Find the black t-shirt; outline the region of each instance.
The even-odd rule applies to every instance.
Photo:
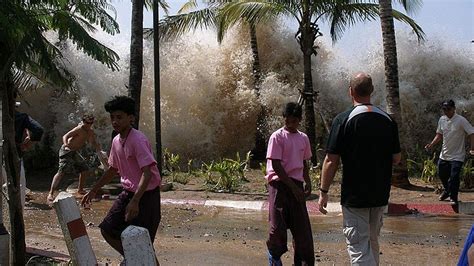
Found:
[[[357,105],[349,110],[338,115],[333,122],[327,146],[327,153],[340,155],[342,160],[343,168],[343,173],[341,193],[341,204],[347,207],[362,208],[377,207],[387,205],[390,192],[393,154],[400,153],[400,147],[397,124],[390,116],[375,106],[369,105]]]
[[[40,141],[43,134],[44,130],[40,123],[31,118],[30,116],[25,113],[21,113],[17,111],[15,113],[15,120],[14,124],[15,130],[15,139],[17,151],[20,158],[24,156],[20,146],[23,141],[24,133],[25,129],[29,130],[31,134],[31,141]]]

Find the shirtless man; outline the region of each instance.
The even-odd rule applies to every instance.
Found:
[[[94,147],[102,164],[105,158],[99,144],[97,143],[94,132],[91,128],[94,121],[94,116],[86,113],[82,118],[82,122],[77,126],[65,134],[62,139],[63,143],[59,151],[59,166],[58,171],[53,178],[50,190],[46,201],[51,204],[54,200],[54,194],[64,174],[68,173],[79,174],[78,194],[85,194],[83,188],[86,177],[88,171],[88,167],[84,159],[79,155],[78,151],[83,148],[86,144],[88,142]]]

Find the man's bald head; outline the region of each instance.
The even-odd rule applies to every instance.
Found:
[[[350,83],[350,87],[354,94],[360,97],[365,97],[370,96],[374,89],[371,76],[367,74],[362,72],[358,72],[351,78]]]

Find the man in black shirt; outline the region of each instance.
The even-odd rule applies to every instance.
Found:
[[[379,250],[378,237],[382,224],[383,212],[387,204],[390,193],[392,169],[392,164],[399,164],[401,156],[397,124],[390,116],[370,103],[370,96],[374,89],[371,77],[365,73],[357,73],[350,81],[349,91],[353,104],[351,109],[336,116],[333,122],[326,150],[327,154],[324,161],[321,179],[319,205],[320,211],[325,214],[328,200],[328,191],[338,167],[340,158],[342,159],[343,173],[341,188],[341,202],[343,214],[343,231],[346,238],[347,248],[352,264],[373,265],[379,265]]]

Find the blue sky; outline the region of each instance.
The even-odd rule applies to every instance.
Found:
[[[474,44],[469,43],[474,39],[474,0],[424,0],[422,6],[416,14],[409,15],[415,19],[425,32],[428,40],[435,39],[452,43],[456,43],[462,47],[471,47],[474,51]],[[339,47],[345,47],[347,43],[359,42],[376,31],[380,31],[380,26],[378,21],[360,24],[348,29],[341,40],[335,45]],[[130,35],[130,26],[131,4],[131,0],[111,0],[117,11],[117,19],[121,28],[121,34]],[[168,0],[171,10],[173,15],[186,0]],[[144,27],[152,27],[152,15],[151,11],[146,11],[144,18]],[[410,31],[407,26],[400,24],[396,24],[396,31],[403,30]],[[322,25],[323,32],[328,32],[324,25]]]

